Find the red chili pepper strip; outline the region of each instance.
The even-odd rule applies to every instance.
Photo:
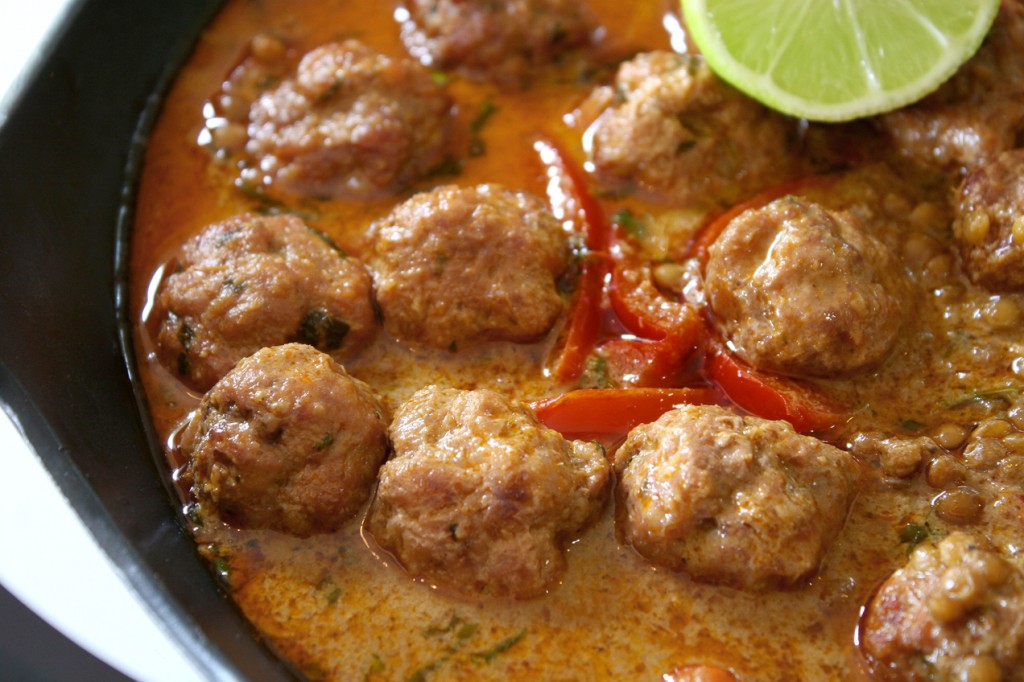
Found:
[[[553,372],[557,379],[564,381],[573,381],[579,378],[583,371],[588,357],[594,349],[602,326],[603,318],[601,307],[603,288],[604,269],[599,262],[585,262],[580,277],[574,304],[570,313],[564,345],[554,365]]]
[[[623,385],[635,387],[678,387],[692,382],[695,375],[691,368],[691,360],[695,345],[688,339],[679,339],[674,336],[658,340],[630,339],[614,339],[601,344],[597,352],[607,360],[610,374]]]
[[[582,171],[562,148],[552,141],[544,140],[535,143],[534,147],[541,159],[549,179],[548,192],[552,206],[563,220],[571,221],[574,229],[583,236],[588,252],[583,263],[575,302],[569,318],[564,346],[554,365],[553,373],[561,381],[574,381],[582,374],[587,358],[594,349],[602,327],[603,313],[601,309],[604,280],[608,270],[606,254],[610,238],[610,226],[600,205],[588,190]]]
[[[548,427],[565,434],[626,434],[637,425],[654,421],[661,415],[679,405],[686,404],[724,404],[721,394],[711,387],[686,387],[678,388],[588,389],[575,390],[554,398],[534,402],[532,406],[539,420]]]
[[[657,289],[653,281],[651,266],[647,263],[620,263],[614,268],[608,289],[611,306],[626,329],[637,336],[650,339],[661,339],[671,336],[689,337],[696,334],[699,323],[699,314],[691,305],[670,298]]]
[[[844,420],[842,410],[828,403],[826,399],[785,378],[761,373],[739,361],[722,348],[711,349],[705,360],[705,374],[708,380],[720,387],[732,402],[752,414],[769,419],[780,419],[790,422],[798,432],[822,431]]]
[[[572,221],[574,231],[583,235],[587,249],[592,252],[606,252],[610,242],[611,227],[600,205],[587,188],[587,183],[582,169],[562,147],[552,140],[546,139],[535,142],[534,146],[545,169],[548,180],[547,193],[556,216],[564,220]]]
[[[653,282],[651,265],[645,262],[627,263],[620,262],[613,271],[608,290],[611,306],[622,325],[640,339],[620,339],[607,342],[601,346],[601,352],[615,369],[615,374],[631,386],[678,386],[686,382],[687,364],[703,337],[703,322],[699,313],[692,305],[672,298],[662,293]]]
[[[647,262],[625,265],[620,263],[613,270],[608,289],[610,303],[620,321],[628,331],[642,338],[657,340],[672,338],[677,344],[682,343],[695,348],[704,331],[704,323],[701,315],[695,307],[683,301],[675,300],[664,294],[654,284],[651,265]]]

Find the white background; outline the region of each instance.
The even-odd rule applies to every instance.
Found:
[[[138,682],[187,682],[201,679],[200,675],[118,573],[78,519],[34,453],[30,451],[9,419],[0,411],[0,459],[4,466],[4,479],[18,484],[5,486],[0,501],[0,583],[17,598],[82,647]],[[69,0],[0,0],[0,89],[0,103],[9,104],[20,75],[30,67],[38,47],[68,5]]]

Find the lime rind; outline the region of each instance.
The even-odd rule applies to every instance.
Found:
[[[791,115],[812,120],[838,122],[871,115],[905,106],[933,92],[978,50],[998,12],[999,0],[743,0],[682,0],[683,13],[692,37],[714,71],[727,82],[770,107]]]

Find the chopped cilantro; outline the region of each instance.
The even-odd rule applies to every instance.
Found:
[[[347,255],[334,240],[325,232],[316,228],[307,225],[308,230],[327,244],[331,248],[343,256]]]
[[[229,583],[231,574],[230,565],[226,558],[218,555],[213,559],[212,564],[216,577],[225,583]]]
[[[459,175],[463,169],[463,161],[451,156],[447,156],[426,172],[426,177],[452,176]]]
[[[1018,387],[1004,387],[977,392],[956,400],[948,405],[952,408],[960,408],[965,407],[977,402],[984,402],[999,399],[1005,401],[1021,393],[1022,389]]]
[[[422,634],[427,637],[435,637],[452,632],[464,620],[457,613],[453,613],[448,622],[442,626],[433,625],[429,626],[422,631]]]
[[[329,352],[340,348],[350,329],[350,325],[344,321],[333,317],[324,310],[318,309],[307,312],[301,323],[297,333],[297,341],[313,346],[322,351]]]
[[[478,157],[486,154],[486,143],[480,135],[482,130],[490,118],[496,113],[498,109],[489,98],[482,105],[480,110],[475,118],[471,121],[469,126],[471,134],[469,145],[468,153],[470,157]]]
[[[622,227],[627,233],[636,238],[641,239],[645,238],[648,234],[647,227],[644,221],[633,213],[630,209],[624,208],[615,213],[612,219],[612,221]]]
[[[925,540],[929,538],[931,531],[927,524],[919,524],[909,523],[900,530],[899,537],[900,542],[907,545],[907,553],[912,552],[915,547]]]
[[[183,349],[188,351],[194,338],[194,330],[185,322],[181,320],[178,330],[177,338]]]
[[[525,628],[517,633],[506,638],[495,645],[492,649],[471,654],[474,659],[486,663],[492,663],[497,657],[506,652],[519,642],[525,636],[526,630]]]
[[[189,374],[190,366],[190,362],[186,352],[182,351],[177,355],[177,369],[179,374],[184,376]]]
[[[267,195],[263,187],[248,181],[241,179],[237,179],[234,184],[237,189],[242,192],[243,195],[259,204],[257,211],[265,214],[280,211],[285,208],[283,203]]]
[[[592,355],[587,358],[584,370],[579,382],[580,388],[613,388],[613,383],[608,372],[608,361],[604,356],[598,355]]]
[[[344,81],[340,79],[336,79],[328,88],[317,97],[315,103],[318,104],[325,103],[334,97],[342,88],[344,84]]]
[[[470,130],[474,133],[479,133],[483,128],[491,117],[498,111],[498,107],[488,98],[481,106],[480,110],[470,124]]]
[[[900,424],[905,430],[913,432],[917,432],[924,428],[924,424],[916,420],[912,419],[905,419],[901,420]]]

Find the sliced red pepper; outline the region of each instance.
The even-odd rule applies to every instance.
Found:
[[[553,366],[553,372],[556,378],[563,381],[574,381],[580,377],[585,367],[587,359],[594,350],[602,326],[603,318],[601,307],[603,288],[604,269],[598,262],[586,261],[583,265],[577,288],[576,297],[570,312],[564,344]]]
[[[662,293],[653,282],[652,267],[648,262],[623,261],[617,264],[613,271],[608,290],[610,303],[617,316],[627,330],[640,337],[650,339],[661,339],[671,336],[685,338],[696,337],[700,327],[700,315],[692,305],[672,298]]]
[[[763,418],[789,421],[798,432],[822,431],[836,425],[845,419],[844,411],[810,389],[786,378],[760,372],[743,363],[722,348],[716,347],[709,352],[705,360],[705,374],[708,380],[720,387],[732,402],[747,411]]]
[[[680,386],[693,380],[694,374],[691,368],[691,359],[694,353],[694,344],[687,339],[680,339],[676,337],[668,337],[658,340],[634,339],[612,339],[601,344],[597,350],[598,354],[605,358],[609,366],[608,373],[621,385],[634,387],[665,387]]]
[[[535,402],[532,406],[539,420],[548,427],[565,434],[626,434],[637,425],[652,422],[666,412],[681,404],[724,404],[721,394],[711,387],[685,387],[678,388],[588,389],[575,390],[554,398]]]
[[[548,196],[556,215],[572,223],[573,230],[583,235],[588,254],[584,257],[575,300],[569,318],[564,344],[553,366],[554,376],[563,381],[574,381],[582,375],[587,359],[595,348],[602,326],[603,317],[602,304],[604,280],[608,272],[607,250],[610,238],[610,226],[600,205],[588,190],[582,170],[558,144],[550,140],[542,140],[534,143],[548,178]]]
[[[689,361],[701,341],[703,334],[703,323],[700,315],[694,306],[662,293],[654,283],[650,263],[626,259],[619,262],[613,270],[608,289],[610,305],[624,328],[639,339],[617,339],[601,344],[600,353],[607,358],[617,378],[627,385],[653,387],[682,385],[687,379]]]
[[[592,252],[606,252],[610,241],[611,228],[600,205],[587,188],[587,182],[582,169],[572,158],[564,148],[552,139],[544,139],[536,142],[533,147],[538,154],[543,165],[548,179],[547,191],[550,203],[556,216],[563,220],[572,222],[572,230],[583,235],[587,249]]]

